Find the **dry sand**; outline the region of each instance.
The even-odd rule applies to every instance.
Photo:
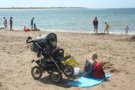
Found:
[[[65,52],[70,54],[75,57],[76,60],[80,63],[79,67],[83,67],[84,65],[85,60],[90,58],[90,53],[94,51],[98,52],[98,60],[104,62],[108,62],[112,64],[112,68],[109,70],[106,69],[105,72],[112,72],[112,75],[108,82],[104,82],[101,84],[87,89],[94,90],[135,90],[135,42],[127,40],[130,36],[120,35],[94,35],[90,34],[74,33],[64,33],[56,32],[56,33],[58,37],[58,46],[62,47],[65,51]],[[60,84],[53,84],[48,77],[47,73],[44,73],[41,80],[37,81],[32,78],[31,73],[31,69],[34,64],[31,63],[31,60],[36,59],[36,54],[31,51],[30,49],[30,45],[26,43],[26,38],[29,36],[35,37],[41,34],[47,34],[50,32],[28,32],[14,31],[10,31],[0,30],[0,90],[62,90],[66,89],[73,90],[86,90],[86,88],[70,87],[66,84],[68,81],[65,77]]]

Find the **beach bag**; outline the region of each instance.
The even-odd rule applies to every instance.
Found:
[[[92,76],[92,77],[97,78],[101,78],[105,77],[105,74],[102,67],[101,63],[97,62],[93,65]]]
[[[74,72],[73,76],[77,77],[81,77],[82,76],[82,72],[81,68],[77,67],[74,67]]]
[[[92,63],[91,65],[90,61],[86,60],[85,64],[84,69],[86,73],[90,74],[92,70]]]

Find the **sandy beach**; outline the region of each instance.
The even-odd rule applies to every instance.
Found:
[[[37,37],[35,36],[47,34],[50,32],[40,32],[42,31],[32,32],[12,31],[0,30],[0,83],[0,90],[63,90],[67,89],[72,90],[121,90],[135,90],[135,41],[131,41],[129,40],[130,36],[126,35],[98,35],[83,33],[74,33],[54,32],[57,34],[58,40],[58,46],[64,49],[66,53],[67,53],[75,57],[75,58],[79,63],[79,67],[83,67],[85,62],[85,60],[90,58],[90,54],[94,51],[96,51],[98,55],[98,60],[104,62],[108,62],[112,64],[112,67],[109,69],[105,69],[106,74],[107,72],[112,73],[112,75],[107,82],[103,82],[102,84],[89,88],[68,87],[67,82],[69,81],[65,78],[64,78],[61,83],[57,84],[52,83],[49,78],[47,73],[44,73],[41,80],[34,80],[31,75],[31,68],[35,65],[31,63],[31,59],[32,60],[37,58],[35,53],[30,50],[30,45],[26,43],[26,40],[28,36]]]

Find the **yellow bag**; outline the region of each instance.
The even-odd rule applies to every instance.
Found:
[[[65,65],[70,65],[74,67],[78,65],[78,62],[73,59],[73,57],[70,58],[66,60],[61,62]]]

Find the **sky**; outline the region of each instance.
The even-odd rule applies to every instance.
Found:
[[[0,7],[79,7],[94,8],[135,8],[135,0],[0,0]]]

